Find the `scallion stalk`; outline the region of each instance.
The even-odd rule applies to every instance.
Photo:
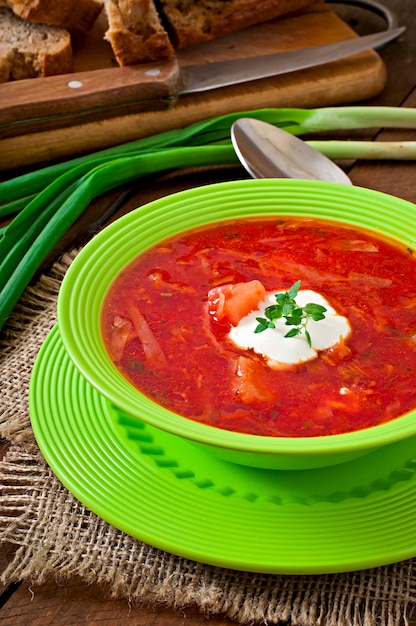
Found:
[[[82,165],[92,168],[96,158],[112,159],[134,152],[152,151],[171,147],[198,146],[220,141],[229,141],[230,127],[235,120],[241,117],[253,117],[271,123],[295,135],[351,129],[378,128],[416,128],[416,109],[396,107],[348,106],[344,107],[326,107],[315,109],[284,108],[278,109],[262,109],[229,114],[201,121],[181,129],[176,129],[140,139],[51,166],[6,181],[0,185],[0,202],[8,202],[25,195],[36,193],[48,185],[59,176],[70,169]],[[360,158],[360,146],[357,146],[357,153],[354,158]]]
[[[354,159],[395,160],[411,160],[416,159],[416,141],[401,142],[397,141],[387,142],[355,141],[328,140],[326,141],[313,140],[305,142],[324,154],[331,159]]]
[[[71,196],[76,187],[76,182],[70,188],[54,197],[51,201],[39,215],[35,216],[30,221],[25,219],[23,223],[17,228],[10,230],[14,223],[12,222],[9,227],[5,228],[0,241],[0,294],[13,273],[15,268],[19,263],[22,257],[45,228],[67,198]]]
[[[37,194],[32,194],[32,195],[21,197],[0,206],[0,218],[9,217],[17,213],[18,213],[26,207]]]
[[[118,186],[149,174],[176,168],[215,165],[238,164],[230,139],[230,129],[233,122],[240,117],[253,117],[273,124],[295,135],[351,129],[376,128],[416,128],[416,109],[390,107],[353,106],[313,109],[266,109],[228,114],[196,123],[185,128],[172,130],[74,159],[7,180],[0,185],[0,218],[18,213],[10,224],[0,230],[0,271],[2,281],[0,295],[0,329],[20,296],[40,265],[62,236],[95,197]],[[329,140],[307,142],[331,158],[336,159],[372,158],[377,159],[415,159],[415,142],[374,142]]]
[[[0,328],[3,326],[22,293],[38,268],[59,240],[89,204],[93,198],[111,189],[143,176],[165,170],[198,165],[234,164],[238,162],[232,146],[207,146],[198,148],[177,148],[119,158],[97,166],[72,185],[71,192],[63,202],[55,198],[45,206],[43,215],[48,214],[48,220],[36,237],[30,236],[30,245],[21,244],[20,229],[13,231],[19,233],[19,237],[13,240],[15,245],[9,247],[8,254],[1,267],[2,287],[0,294]],[[62,178],[69,177],[67,172]],[[59,179],[54,184],[58,187]]]

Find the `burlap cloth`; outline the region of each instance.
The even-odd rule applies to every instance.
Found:
[[[40,584],[51,578],[63,580],[78,574],[87,583],[104,583],[114,597],[125,598],[134,603],[158,603],[171,607],[197,606],[204,614],[224,614],[242,624],[249,623],[338,626],[390,626],[407,622],[416,601],[416,559],[370,570],[337,575],[297,576],[252,574],[205,565],[175,556],[149,546],[119,531],[89,511],[61,484],[48,467],[38,449],[31,429],[28,411],[28,387],[32,366],[40,346],[55,322],[56,297],[62,277],[74,256],[74,252],[66,256],[26,291],[0,336],[1,381],[0,436],[12,443],[0,466],[0,540],[17,545],[15,556],[2,576],[3,582],[29,581],[33,585]]]

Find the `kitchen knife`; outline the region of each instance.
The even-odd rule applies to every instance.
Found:
[[[187,94],[196,93],[306,69],[348,57],[392,41],[405,31],[404,26],[361,37],[353,38],[336,43],[247,58],[189,66],[181,68],[175,59],[167,62],[98,70],[0,84],[0,137],[13,135],[40,129],[43,121],[56,126],[81,122],[94,116],[98,119],[111,109],[111,115],[135,112],[157,110],[170,107],[177,98]]]

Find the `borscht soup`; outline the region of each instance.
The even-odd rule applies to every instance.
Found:
[[[279,216],[275,217],[235,219],[186,231],[166,239],[141,253],[123,269],[110,286],[102,307],[101,326],[104,344],[115,366],[137,389],[158,404],[184,417],[228,431],[274,437],[304,437],[327,436],[360,430],[389,421],[408,412],[416,406],[415,368],[416,364],[416,262],[412,250],[391,239],[360,228],[323,219]]]

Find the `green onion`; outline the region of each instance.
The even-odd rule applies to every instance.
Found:
[[[76,184],[74,184],[66,191],[61,193],[51,200],[51,201],[39,215],[35,216],[33,220],[29,221],[26,219],[25,210],[17,217],[24,217],[16,227],[13,221],[9,227],[4,230],[0,244],[0,294],[7,283],[15,268],[19,263],[22,257],[46,227],[54,215],[58,212],[60,207],[76,188]]]
[[[6,230],[0,243],[7,252],[0,265],[0,329],[12,311],[20,296],[42,262],[64,234],[89,204],[94,197],[139,177],[172,168],[195,166],[197,152],[199,165],[236,164],[237,159],[231,146],[208,146],[197,148],[178,148],[120,158],[100,165],[72,184],[68,192],[62,192],[58,198],[53,198],[42,207],[41,219],[35,221],[33,228],[29,228],[27,237],[23,235],[20,227],[14,228],[12,222]],[[27,217],[24,212],[28,210],[32,211],[33,207],[28,206],[19,216],[24,223]],[[57,179],[53,185],[57,188],[62,187],[61,179]],[[8,228],[12,228],[12,237],[8,238]],[[69,172],[60,177],[67,179]],[[19,237],[14,237],[17,232]]]
[[[141,152],[180,146],[198,146],[220,141],[229,141],[230,129],[233,122],[240,117],[253,117],[273,124],[295,135],[327,131],[384,127],[395,128],[416,128],[416,109],[411,108],[351,106],[349,107],[325,107],[311,110],[294,108],[264,109],[234,113],[198,122],[182,129],[177,129],[141,139],[41,169],[4,182],[0,187],[0,202],[8,202],[24,195],[30,195],[41,190],[63,173],[81,164],[92,169],[96,157],[110,160],[137,151]],[[354,158],[360,158],[360,146],[358,145]]]
[[[416,159],[416,141],[401,142],[397,141],[388,142],[354,141],[344,141],[328,140],[326,141],[307,141],[308,144],[332,159],[372,159],[377,160],[381,159],[386,160],[411,160]]]
[[[21,294],[41,264],[59,240],[94,198],[116,187],[150,174],[177,168],[213,165],[238,165],[230,139],[230,126],[239,117],[253,117],[273,124],[295,135],[351,129],[388,127],[393,128],[416,128],[416,109],[386,107],[354,106],[313,109],[267,109],[229,114],[193,124],[185,128],[172,130],[47,167],[4,181],[0,186],[0,217],[15,216],[9,225],[0,229],[0,329],[8,317]],[[376,142],[338,141],[307,141],[330,158],[362,158],[415,159],[415,142]]]
[[[36,194],[33,194],[28,196],[22,197],[3,205],[0,205],[0,218],[8,217],[13,215],[19,212],[34,198]]]

